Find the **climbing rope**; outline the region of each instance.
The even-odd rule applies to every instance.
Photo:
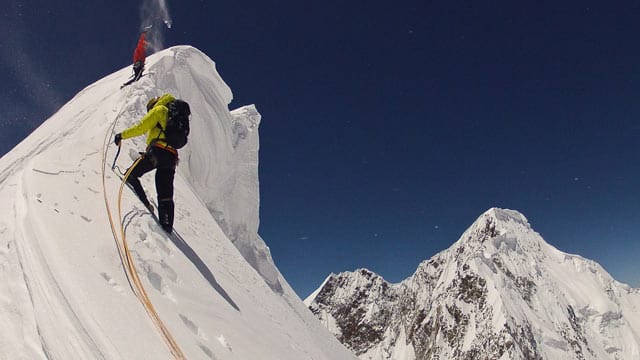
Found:
[[[116,116],[116,120],[114,122],[108,129],[103,140],[101,169],[103,193],[107,213],[113,237],[115,241],[120,258],[124,258],[124,250],[118,238],[115,223],[112,216],[106,190],[106,176],[105,169],[108,144],[110,141],[110,135],[115,127],[118,120],[124,109],[124,104],[120,111]],[[132,283],[124,263],[123,264],[123,269],[132,290],[135,294],[135,289]]]
[[[107,214],[111,229],[126,276],[130,286],[133,292],[142,304],[154,324],[161,334],[172,355],[176,359],[186,359],[177,343],[168,329],[162,321],[154,307],[140,279],[131,254],[127,245],[126,234],[122,214],[122,199],[123,189],[130,174],[142,157],[138,158],[127,171],[122,179],[118,193],[118,199],[117,203],[118,213],[118,226],[116,225],[112,215],[108,199],[106,187],[106,161],[108,146],[112,134],[119,118],[123,113],[125,106],[123,105],[114,122],[108,129],[103,140],[102,157],[102,178],[103,192]],[[115,167],[116,154],[112,168]],[[120,146],[117,153],[119,155]],[[119,232],[120,240],[118,237]]]
[[[185,358],[179,346],[160,318],[151,301],[140,279],[130,252],[127,245],[126,236],[122,214],[122,208],[121,203],[124,186],[128,177],[139,162],[141,161],[142,157],[139,157],[127,171],[121,182],[118,194],[118,213],[120,221],[120,232],[123,246],[125,250],[126,260],[127,267],[130,273],[138,291],[137,296],[143,304],[148,314],[161,332],[165,341],[175,358],[180,359],[184,359]]]

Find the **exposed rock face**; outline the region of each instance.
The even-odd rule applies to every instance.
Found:
[[[544,241],[530,226],[526,218],[516,211],[493,208],[487,211],[450,248],[423,262],[412,276],[398,284],[390,284],[381,277],[365,269],[330,276],[319,290],[306,301],[310,309],[341,342],[351,349],[362,359],[631,359],[640,355],[640,312],[640,292],[615,281],[595,262],[559,251]]]

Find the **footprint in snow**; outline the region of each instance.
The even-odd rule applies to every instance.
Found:
[[[186,316],[182,314],[179,314],[179,316],[185,325],[193,334],[202,338],[206,340],[203,333],[201,335],[199,327],[190,319]]]
[[[172,302],[177,303],[177,299],[171,291],[169,286],[163,281],[163,277],[159,274],[151,269],[151,264],[144,264],[145,272],[147,273],[147,277],[149,281],[153,287],[155,289],[164,296]]]
[[[232,349],[231,347],[223,335],[221,334],[217,339],[223,347],[225,347],[228,351],[232,351]]]
[[[171,250],[168,246],[165,240],[161,239],[163,240],[158,240],[156,241],[157,247],[167,255],[171,255]],[[160,230],[163,231],[164,233],[164,230]]]
[[[120,293],[124,292],[123,291],[123,288],[119,285],[118,285],[116,281],[107,274],[103,272],[102,271],[101,275],[107,282],[110,285],[114,288],[114,290]]]
[[[167,285],[164,285],[162,289],[161,294],[169,300],[174,303],[177,303],[177,299],[176,298]]]
[[[150,282],[153,287],[160,292],[162,292],[162,277],[157,273],[153,271],[149,271],[147,275]]]
[[[162,259],[160,264],[165,273],[170,280],[175,283],[177,282],[178,278],[177,272],[172,268],[163,260]]]
[[[217,359],[211,350],[206,346],[200,343],[198,344],[200,348],[209,358],[210,359],[215,360]]]

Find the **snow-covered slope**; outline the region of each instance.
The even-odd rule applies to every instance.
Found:
[[[544,241],[530,226],[526,218],[516,211],[493,208],[484,213],[450,248],[423,262],[411,277],[398,284],[390,284],[379,276],[365,269],[330,276],[305,302],[331,332],[363,359],[593,359],[640,359],[640,291],[616,281],[598,264],[582,257],[561,252]]]
[[[193,47],[181,46],[165,50],[147,58],[148,75],[124,90],[118,90],[132,72],[129,66],[84,89],[0,161],[0,200],[4,207],[0,217],[0,359],[165,359],[173,357],[162,335],[161,322],[186,359],[348,359],[355,358],[317,322],[293,292],[274,265],[267,246],[257,234],[259,204],[257,166],[259,112],[251,105],[229,112],[228,107],[233,94],[215,71],[215,63]],[[175,181],[176,218],[175,227],[178,235],[169,237],[159,228],[128,189],[124,189],[121,206],[129,252],[149,300],[145,303],[126,271],[117,242],[122,240],[117,225],[112,233],[106,205],[118,225],[118,192],[121,180],[110,170],[116,148],[111,142],[115,131],[120,131],[136,122],[144,113],[147,99],[168,91],[191,103],[192,114],[190,142],[180,153],[181,160]],[[125,170],[145,147],[142,137],[124,141],[117,165]],[[156,198],[152,172],[142,179],[151,199]],[[151,307],[161,320],[153,320]]]

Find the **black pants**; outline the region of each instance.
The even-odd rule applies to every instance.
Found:
[[[142,75],[144,68],[144,63],[140,61],[139,61],[135,63],[133,67],[134,71],[134,79],[132,80],[136,81],[140,79]]]
[[[144,68],[144,63],[140,61],[137,61],[133,66],[134,74],[132,78],[121,86],[122,87],[129,85],[134,82],[139,80],[142,76],[142,75]]]
[[[139,179],[142,175],[156,168],[155,178],[158,206],[158,217],[163,228],[168,232],[172,231],[174,218],[173,183],[177,161],[177,157],[170,151],[152,146],[143,156],[136,166],[131,172],[127,180],[145,206],[150,207],[149,201]]]

